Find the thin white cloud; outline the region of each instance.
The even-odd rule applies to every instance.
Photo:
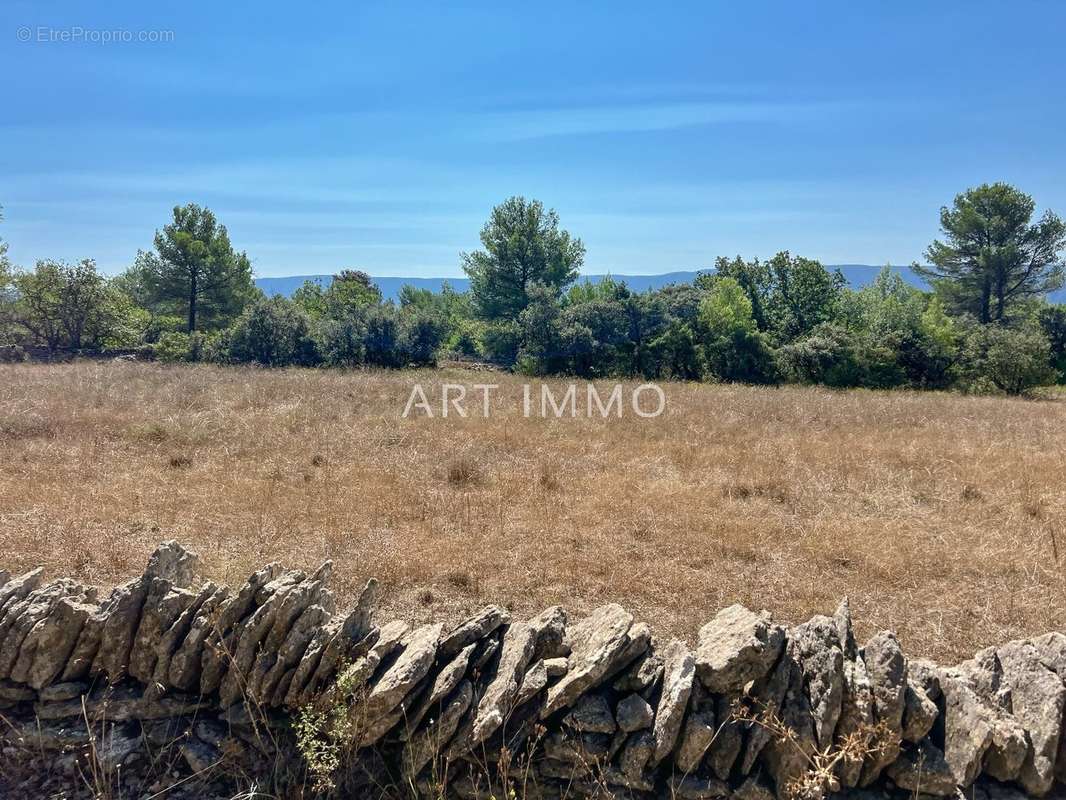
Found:
[[[488,112],[478,115],[476,120],[464,120],[464,129],[477,139],[507,141],[562,136],[663,131],[691,127],[736,123],[774,123],[805,122],[830,112],[839,112],[842,105],[835,103],[782,103],[714,101],[661,104],[646,104],[565,108],[507,112]]]

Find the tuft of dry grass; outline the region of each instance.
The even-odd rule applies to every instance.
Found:
[[[779,619],[794,623],[831,610],[849,594],[861,635],[893,627],[909,652],[949,661],[966,657],[982,646],[1066,626],[1063,455],[1066,450],[1066,404],[944,394],[665,384],[668,411],[659,418],[524,418],[521,378],[496,374],[491,418],[482,418],[480,400],[468,404],[469,417],[400,418],[414,382],[439,402],[441,383],[486,383],[485,374],[459,371],[353,372],[112,363],[0,366],[0,563],[13,571],[43,564],[49,573],[109,585],[139,572],[155,543],[173,537],[201,552],[209,578],[236,583],[267,560],[310,569],[328,557],[336,562],[334,585],[343,600],[353,599],[367,577],[376,576],[385,588],[384,614],[453,620],[490,601],[525,615],[559,602],[578,614],[617,600],[662,634],[689,638],[717,609],[735,602],[771,609]]]

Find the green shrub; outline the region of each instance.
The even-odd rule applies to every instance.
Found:
[[[827,323],[818,326],[802,339],[782,346],[777,353],[778,365],[782,373],[790,380],[802,383],[819,383],[834,387],[849,387],[861,385],[862,371],[852,335],[845,329],[835,324]]]
[[[401,348],[405,363],[421,366],[435,365],[437,354],[443,340],[445,329],[443,322],[436,316],[423,312],[414,312],[403,316]]]
[[[502,365],[509,366],[514,364],[517,358],[521,340],[521,333],[518,324],[510,321],[499,321],[488,324],[484,329],[481,339],[481,350],[488,359]]]
[[[1028,327],[1013,329],[996,324],[974,325],[966,332],[963,345],[963,383],[970,391],[979,392],[993,390],[1012,395],[1024,394],[1035,388],[1055,383],[1057,375],[1051,364],[1051,348],[1047,339],[1039,329]]]
[[[186,362],[192,360],[192,344],[190,334],[174,331],[168,331],[161,334],[153,349],[154,357],[161,362],[170,363]]]
[[[350,313],[342,319],[326,319],[319,324],[317,333],[318,347],[324,363],[328,366],[352,368],[364,364],[366,357],[366,350],[364,341],[366,334],[366,325],[362,318]]]
[[[288,299],[277,297],[259,299],[243,311],[232,330],[229,346],[229,356],[233,361],[241,363],[256,363],[266,366],[312,366],[320,362],[316,345],[311,335],[309,319]]]

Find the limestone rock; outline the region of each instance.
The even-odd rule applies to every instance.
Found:
[[[443,628],[441,624],[431,624],[415,629],[401,642],[401,651],[396,661],[375,683],[365,701],[365,713],[370,718],[377,718],[387,714],[427,676],[436,656],[437,648]]]
[[[545,660],[538,660],[527,671],[521,681],[519,690],[513,702],[514,708],[518,708],[538,695],[548,686],[549,678]]]
[[[622,750],[619,763],[622,773],[632,779],[640,778],[655,752],[655,740],[651,730],[641,730],[630,735]]]
[[[654,722],[654,713],[650,705],[639,694],[633,693],[622,699],[617,706],[615,714],[618,726],[625,733],[651,728]]]
[[[248,676],[260,652],[261,645],[274,628],[280,614],[286,608],[285,601],[289,594],[297,590],[303,580],[302,573],[293,572],[282,576],[264,587],[257,595],[265,598],[241,627],[234,648],[232,641],[224,642],[218,657],[226,668],[218,690],[223,708],[240,700]],[[231,658],[226,659],[226,652],[232,653]]]
[[[674,758],[678,770],[684,774],[692,773],[696,770],[712,742],[716,732],[714,711],[708,708],[689,713],[685,720],[678,748]]]
[[[63,701],[75,698],[88,693],[90,687],[87,683],[79,681],[74,682],[54,683],[49,685],[38,692],[37,696],[42,703]]]
[[[733,800],[774,800],[774,794],[755,778],[748,777],[734,792],[732,796]]]
[[[898,757],[907,682],[907,663],[894,633],[886,631],[874,635],[863,647],[862,656],[869,678],[874,700],[874,721],[884,726],[886,733],[877,753],[867,759],[861,775],[860,786],[868,786],[879,776],[882,771]]]
[[[581,694],[597,685],[600,681],[623,666],[633,643],[628,634],[633,624],[633,617],[618,605],[610,604],[598,609],[571,630],[571,643],[572,651],[568,658],[568,671],[556,684],[548,689],[547,698],[540,718],[545,719],[561,709],[571,706]]]
[[[712,778],[703,778],[693,775],[680,776],[676,775],[671,778],[669,787],[670,797],[680,800],[712,800],[716,798],[728,798],[732,793],[730,786],[723,781]]]
[[[606,700],[602,695],[590,694],[582,697],[563,719],[563,724],[567,727],[580,732],[613,734],[617,727],[609,706]]]
[[[276,657],[269,670],[254,682],[255,693],[265,702],[269,701],[272,706],[281,706],[295,676],[295,672],[316,632],[330,616],[328,610],[316,603],[307,607],[290,628],[287,635],[278,648]]]
[[[129,657],[128,672],[131,677],[145,684],[150,683],[155,675],[158,657],[158,647],[164,635],[177,621],[180,616],[197,598],[197,594],[185,589],[175,587],[170,581],[162,578],[152,578],[149,583],[143,612],[134,638]]]
[[[1003,682],[1010,692],[1012,715],[1026,731],[1031,742],[1017,780],[1027,791],[1037,796],[1045,794],[1051,789],[1055,776],[1055,765],[1062,743],[1064,713],[1066,709],[1066,686],[1058,675],[1046,667],[1037,648],[1028,642],[1018,641],[999,648],[998,657],[1003,669]]]
[[[772,734],[768,739],[761,759],[773,781],[779,798],[788,795],[787,787],[806,774],[810,767],[811,760],[817,749],[814,719],[804,681],[803,669],[792,656],[792,643],[781,660],[787,670],[787,685],[778,716],[780,723],[791,732],[789,740]]]
[[[305,658],[298,667],[292,682],[292,687],[286,701],[291,706],[309,702],[326,687],[334,677],[341,664],[364,656],[377,640],[379,634],[373,624],[373,615],[378,595],[378,582],[372,578],[367,583],[361,593],[356,606],[345,618],[338,629],[331,627],[320,641],[312,643]]]
[[[695,656],[697,673],[704,686],[712,692],[722,694],[739,694],[745,685],[766,675],[777,660],[784,644],[784,629],[773,623],[770,614],[764,611],[757,614],[740,605],[733,605],[721,611],[700,630],[698,647]]]
[[[440,646],[440,657],[445,658],[451,658],[468,646],[484,638],[502,626],[510,622],[510,615],[505,608],[491,604],[480,611],[472,617],[461,623],[449,633],[443,637]]]
[[[142,576],[115,589],[102,611],[103,618],[99,642],[89,674],[106,676],[113,683],[126,675],[130,653],[151,578]]]
[[[940,681],[945,700],[944,722],[945,732],[944,756],[958,785],[965,788],[971,785],[984,767],[994,777],[1001,780],[1010,780],[1017,776],[1028,749],[1023,731],[981,698],[963,676],[945,669],[941,674]]]
[[[33,651],[32,663],[24,677],[24,682],[39,690],[53,683],[63,672],[86,622],[95,610],[93,606],[65,597],[57,601],[50,614],[33,629],[27,639],[32,639],[32,645],[28,642],[24,643],[24,652]]]
[[[364,686],[382,662],[397,649],[408,630],[409,626],[404,621],[393,621],[382,627],[375,636],[375,642],[366,653],[355,660],[340,674],[330,692],[339,694],[345,697],[353,697],[359,695]]]
[[[868,745],[875,720],[873,691],[865,663],[860,657],[844,660],[843,667],[844,688],[842,698],[840,718],[837,727],[837,739],[858,738]],[[836,774],[843,788],[848,789],[856,787],[861,779],[863,764],[863,758],[843,758],[837,765]]]
[[[647,695],[657,686],[662,677],[663,671],[662,657],[654,652],[647,652],[643,657],[639,658],[614,681],[613,688],[618,692],[638,692],[647,699]]]
[[[221,755],[217,749],[211,745],[196,738],[191,738],[181,744],[179,748],[180,753],[193,773],[197,774],[205,772],[218,763],[221,759]]]
[[[705,756],[705,762],[719,779],[726,780],[730,775],[743,746],[742,724],[737,718],[733,699],[722,695],[718,699],[715,709],[715,714],[718,727],[716,735],[709,747]]]
[[[405,747],[403,757],[404,770],[409,777],[414,777],[435,757],[443,753],[446,745],[455,733],[464,713],[468,710],[473,698],[473,689],[469,680],[463,680],[441,708],[439,715],[431,716],[425,725],[412,736]]]
[[[755,682],[751,694],[758,714],[778,715],[789,689],[793,664],[789,658],[782,656],[773,670],[769,675]],[[764,725],[752,724],[750,728],[740,767],[741,774],[748,775],[765,747],[771,739],[770,729]]]
[[[174,540],[168,540],[159,545],[150,557],[147,568],[144,574],[149,578],[160,578],[179,588],[187,588],[192,586],[192,582],[199,565],[199,558],[197,554],[187,550]]]
[[[807,622],[796,626],[790,631],[788,646],[791,655],[800,667],[814,725],[816,748],[824,751],[832,744],[841,709],[844,690],[843,653],[839,637],[837,620],[824,616],[816,616]]]
[[[534,660],[541,659],[552,659],[569,656],[571,647],[567,640],[567,629],[568,617],[566,612],[561,606],[553,606],[548,608],[529,621],[530,626],[536,633],[536,640],[533,656]]]
[[[467,672],[476,647],[476,643],[471,643],[451,659],[438,671],[431,684],[418,705],[411,709],[407,720],[411,730],[416,730],[426,714],[436,707],[459,686]],[[406,730],[400,738],[407,739]]]
[[[472,743],[477,744],[484,741],[503,725],[512,709],[526,671],[532,659],[536,642],[536,632],[526,623],[512,623],[504,634],[499,661],[495,672],[480,699],[472,733]]]
[[[0,589],[0,618],[12,604],[25,598],[28,594],[39,586],[43,573],[43,568],[39,567],[13,579],[8,579]]]
[[[190,691],[199,686],[205,643],[213,629],[212,623],[220,609],[230,597],[230,591],[224,587],[215,587],[203,601],[188,623],[188,629],[182,637],[179,630],[175,632],[175,638],[179,640],[168,663],[159,662],[156,680],[184,691]],[[162,680],[162,672],[165,665],[166,681]]]
[[[902,721],[902,738],[906,741],[916,743],[922,741],[933,727],[939,712],[935,703],[915,681],[908,680],[904,697],[904,711]]]
[[[605,758],[609,752],[610,737],[605,734],[567,732],[563,730],[557,730],[548,734],[544,741],[544,753],[549,759],[566,763],[579,764],[583,766],[591,765]]]
[[[957,788],[954,774],[940,749],[926,740],[914,747],[906,749],[887,770],[887,774],[898,787],[909,792],[937,796],[955,796]]]
[[[655,766],[665,759],[675,746],[693,686],[696,666],[695,658],[682,641],[674,640],[666,648],[663,654],[664,664],[663,691],[656,711],[653,730],[656,746],[652,761]]]

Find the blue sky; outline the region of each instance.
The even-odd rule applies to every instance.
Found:
[[[261,276],[324,273],[355,266],[377,275],[448,276],[460,274],[459,251],[473,248],[490,207],[513,193],[540,198],[587,244],[586,272],[649,273],[705,267],[718,255],[768,256],[783,248],[831,263],[910,263],[937,233],[938,208],[967,186],[1000,179],[1014,183],[1060,214],[1066,214],[1066,166],[1063,38],[1066,2],[915,2],[619,3],[282,3],[6,2],[0,8],[0,201],[6,218],[0,229],[15,262],[93,257],[107,273],[123,270],[179,203],[198,202],[214,209]],[[171,31],[172,42],[40,41],[82,31]]]

